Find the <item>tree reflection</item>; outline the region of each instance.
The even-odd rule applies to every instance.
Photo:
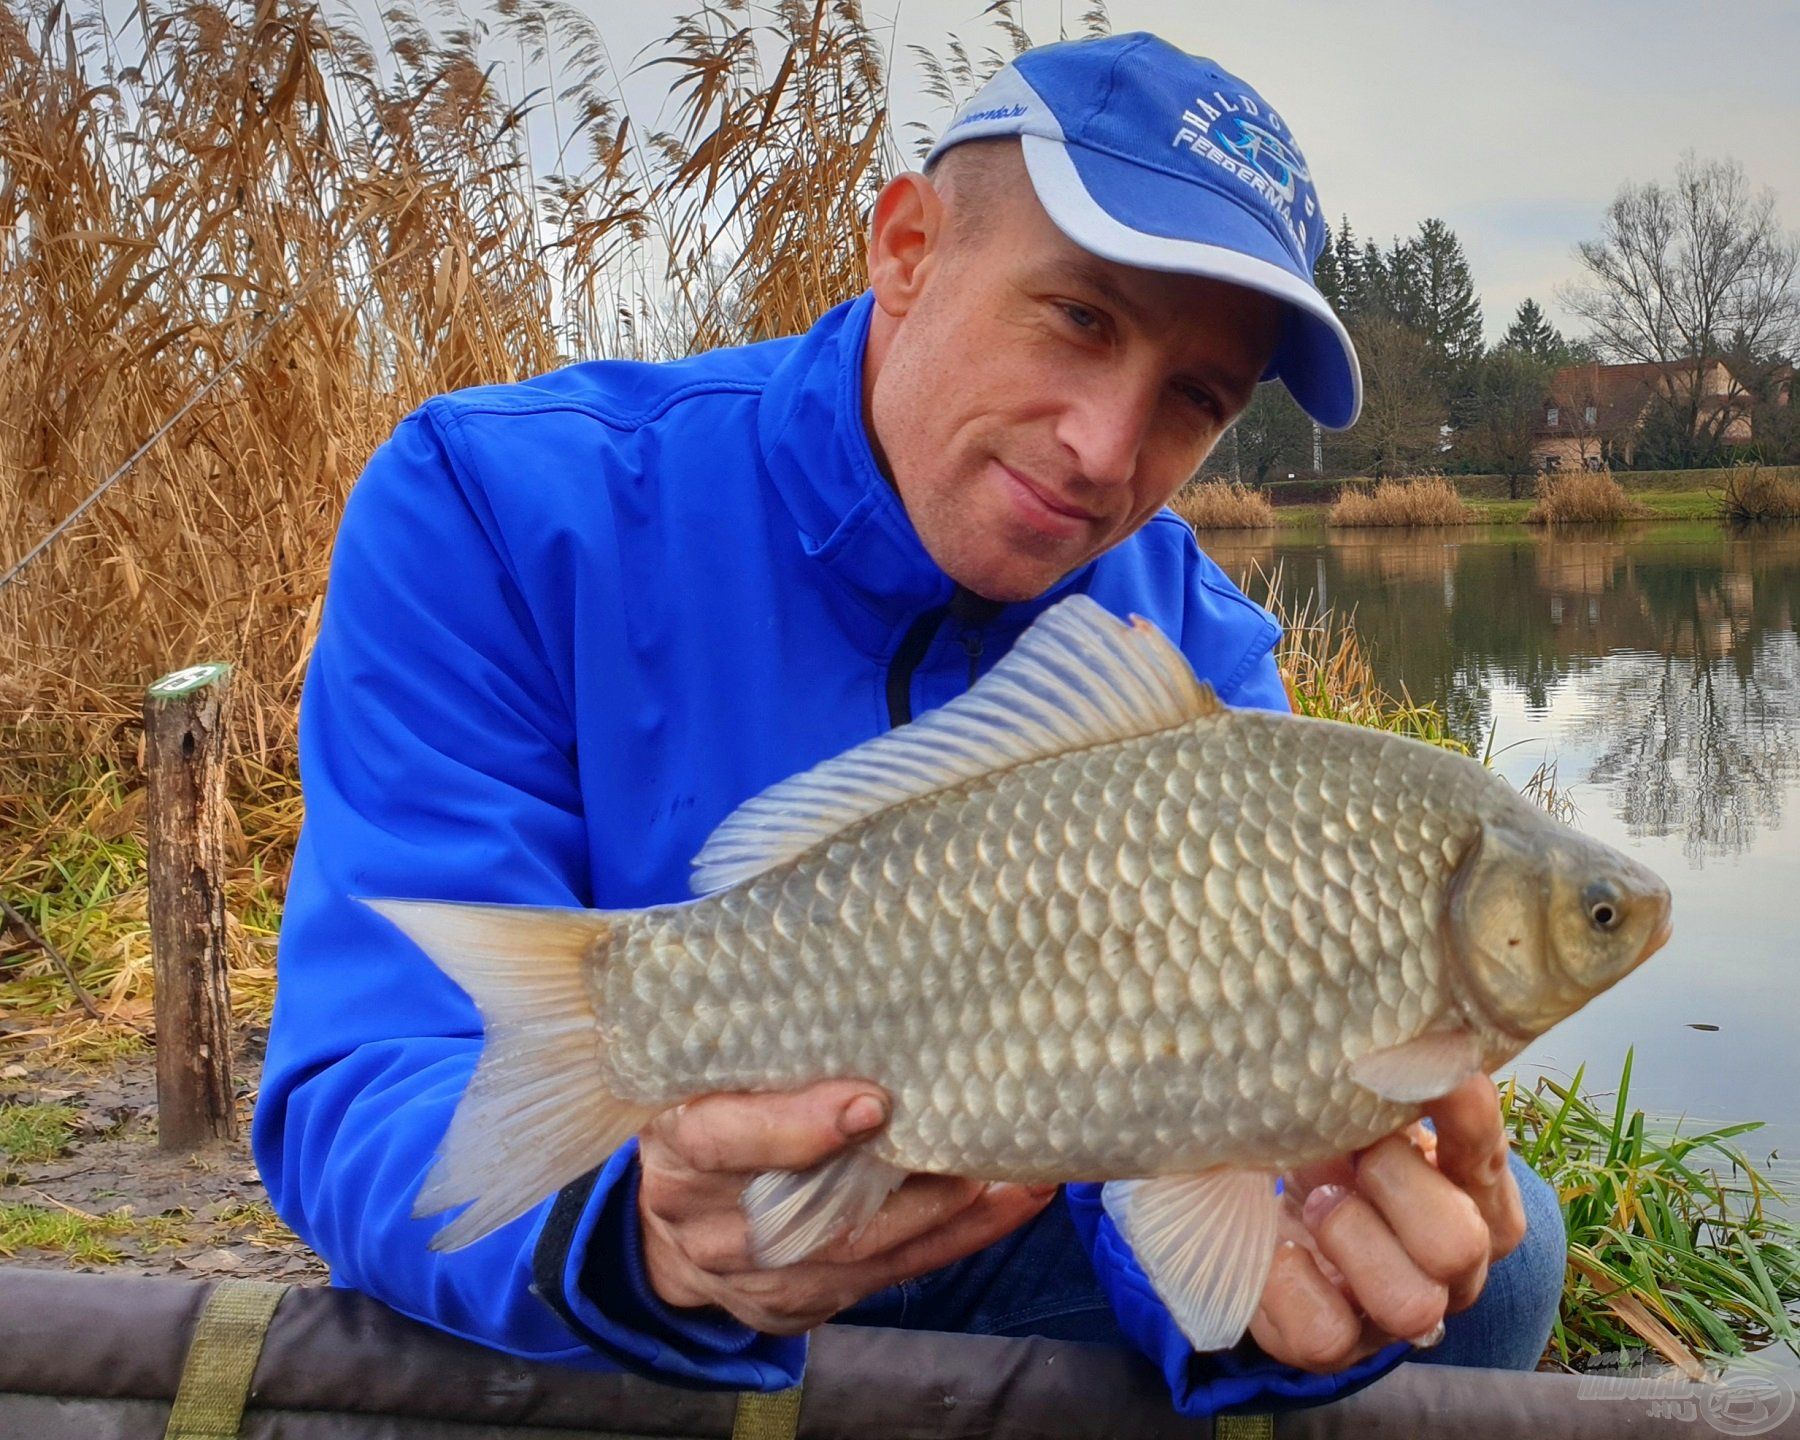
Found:
[[[1593,532],[1357,532],[1279,548],[1283,590],[1292,604],[1312,597],[1355,616],[1385,684],[1439,704],[1457,737],[1479,750],[1488,739],[1496,690],[1516,691],[1536,716],[1559,704],[1576,710],[1572,739],[1598,752],[1587,782],[1603,788],[1620,819],[1635,835],[1680,837],[1691,862],[1742,852],[1764,827],[1779,825],[1785,801],[1800,785],[1800,526],[1734,535],[1711,528],[1646,525]]]
[[[1587,730],[1602,746],[1589,778],[1606,786],[1622,821],[1637,835],[1679,835],[1690,862],[1742,852],[1753,843],[1760,827],[1780,825],[1786,799],[1800,771],[1800,646],[1794,630],[1795,591],[1800,587],[1800,536],[1790,533],[1726,539],[1717,566],[1644,564],[1632,575],[1631,594],[1655,632],[1655,649],[1610,651],[1593,678]]]

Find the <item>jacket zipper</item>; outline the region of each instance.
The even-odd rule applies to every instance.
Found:
[[[996,617],[1004,605],[958,586],[948,603],[920,615],[907,630],[890,665],[886,682],[886,696],[890,726],[897,729],[913,719],[911,688],[914,674],[947,616],[961,622],[960,643],[969,661],[968,684],[974,686],[983,649],[981,627]]]

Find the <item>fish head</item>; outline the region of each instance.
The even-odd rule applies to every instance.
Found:
[[[1485,818],[1476,841],[1452,879],[1446,917],[1450,949],[1460,969],[1461,987],[1491,1026],[1519,1039],[1535,1038],[1631,972],[1666,942],[1672,929],[1670,891],[1654,871],[1610,847],[1543,817]]]

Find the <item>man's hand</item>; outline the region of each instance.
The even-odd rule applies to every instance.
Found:
[[[889,1103],[883,1092],[864,1082],[836,1080],[781,1094],[718,1094],[679,1106],[658,1116],[640,1135],[640,1215],[647,1275],[656,1294],[673,1307],[717,1306],[756,1331],[783,1336],[802,1333],[873,1292],[953,1262],[994,1242],[1044,1208],[1056,1188],[995,1185],[946,1177],[915,1175],[898,1187],[857,1238],[841,1237],[798,1264],[761,1270],[751,1260],[740,1196],[749,1179],[766,1170],[806,1170],[876,1133],[889,1117]]]
[[[1512,1251],[1525,1236],[1522,1202],[1507,1164],[1508,1148],[1496,1088],[1482,1075],[1426,1107],[1437,1134],[1415,1126],[1350,1157],[1303,1169],[1285,1186],[1278,1249],[1250,1335],[1271,1358],[1308,1370],[1330,1374],[1398,1339],[1435,1341],[1444,1317],[1472,1305],[1485,1284],[1489,1265]]]

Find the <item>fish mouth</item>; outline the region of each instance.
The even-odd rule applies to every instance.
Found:
[[[1647,939],[1634,965],[1641,965],[1666,944],[1672,934],[1672,904],[1669,896],[1665,893],[1661,898],[1660,912],[1656,926]]]

